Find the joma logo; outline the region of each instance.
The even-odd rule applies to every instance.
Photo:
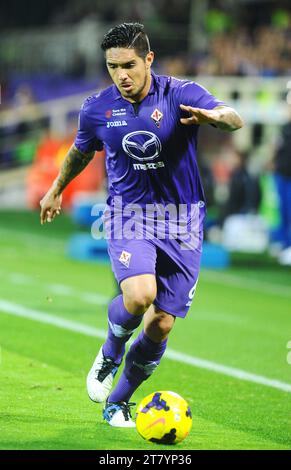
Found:
[[[126,121],[124,120],[120,121],[108,121],[107,124],[107,128],[113,127],[117,127],[126,126],[128,125]]]

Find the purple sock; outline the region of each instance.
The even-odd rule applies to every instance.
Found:
[[[139,386],[144,381],[152,374],[159,364],[162,357],[166,349],[167,339],[160,343],[155,343],[142,331],[131,346],[127,354],[124,369],[115,388],[107,400],[113,402],[124,401],[128,401],[134,392]]]
[[[108,333],[106,341],[103,347],[103,354],[107,357],[112,357],[117,364],[121,363],[125,350],[125,345],[135,330],[141,323],[143,315],[134,315],[129,313],[125,308],[122,294],[113,299],[108,308]]]

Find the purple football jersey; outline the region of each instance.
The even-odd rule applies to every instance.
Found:
[[[212,109],[217,106],[224,104],[212,95],[203,87],[192,81],[157,75],[152,72],[151,88],[148,94],[137,106],[124,99],[115,85],[110,86],[99,93],[86,99],[80,111],[78,131],[74,145],[83,153],[106,148],[106,166],[108,175],[109,205],[115,196],[122,196],[122,205],[138,203],[142,208],[147,204],[192,204],[205,199],[197,165],[196,156],[198,125],[187,126],[180,123],[180,118],[189,116],[178,105],[183,104],[206,109]]]

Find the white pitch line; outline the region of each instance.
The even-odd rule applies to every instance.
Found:
[[[79,298],[85,302],[97,305],[104,306],[109,304],[110,298],[104,295],[96,293],[76,291],[73,287],[65,285],[59,284],[43,284],[43,286],[48,288],[54,293],[58,295],[74,296]]]
[[[210,361],[194,357],[175,351],[171,350],[167,350],[167,357],[174,360],[187,364],[200,368],[205,369],[216,372],[242,380],[255,383],[262,385],[267,386],[291,393],[291,384],[285,383],[278,380],[272,379],[245,371],[220,364]]]
[[[26,285],[31,283],[31,278],[26,275],[24,275],[20,273],[12,273],[7,276],[13,284]]]
[[[48,324],[61,328],[75,332],[84,334],[88,336],[98,337],[104,339],[107,335],[105,330],[94,328],[88,325],[73,321],[69,320],[43,312],[25,307],[21,305],[12,303],[6,300],[0,299],[0,309],[5,313],[37,321],[41,323]]]
[[[286,392],[291,393],[291,384],[285,383],[278,380],[272,379],[245,371],[209,361],[185,354],[168,348],[164,356],[169,359],[203,369],[218,373],[238,379],[274,388]],[[105,339],[107,335],[106,331],[102,329],[98,329],[78,322],[73,321],[21,306],[2,299],[0,299],[0,308],[5,313],[33,320],[89,336]]]

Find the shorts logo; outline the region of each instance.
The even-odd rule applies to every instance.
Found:
[[[155,159],[159,157],[162,150],[162,145],[160,140],[157,135],[151,132],[150,131],[139,131],[135,131],[125,135],[122,141],[122,146],[125,153],[130,157],[140,162],[150,161]]]
[[[198,279],[197,279],[194,285],[190,290],[188,295],[189,299],[189,300],[186,305],[188,307],[190,307],[192,303],[194,295],[195,295],[196,287],[197,287]]]
[[[120,254],[119,260],[121,263],[127,267],[129,267],[131,256],[132,256],[131,253],[130,253],[126,251],[122,251],[121,256]]]
[[[161,121],[163,117],[163,113],[156,108],[153,112],[151,116],[151,117],[154,121],[157,127],[159,128],[160,126]]]

